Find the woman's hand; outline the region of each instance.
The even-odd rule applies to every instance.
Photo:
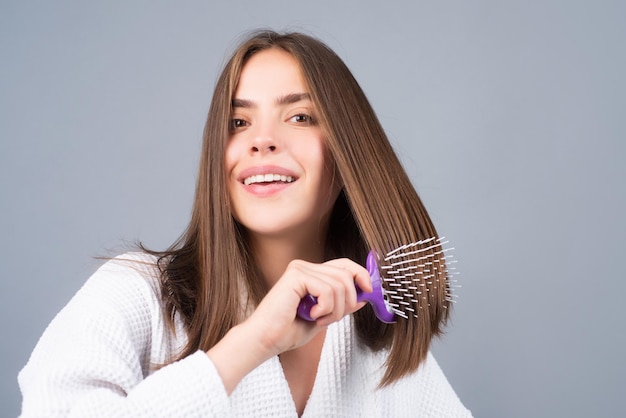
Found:
[[[346,258],[333,260],[320,264],[297,260],[290,262],[284,273],[267,294],[252,315],[242,323],[230,330],[226,336],[208,352],[225,384],[226,389],[230,393],[244,376],[263,362],[276,355],[304,345],[328,325],[361,308],[366,302],[357,303],[355,283],[365,292],[371,292],[371,279],[366,269]],[[309,293],[317,298],[317,303],[310,312],[313,322],[302,320],[296,316],[297,308],[302,298]]]
[[[365,303],[357,303],[355,283],[366,292],[371,292],[371,279],[366,269],[346,258],[333,260],[320,264],[297,260],[292,261],[276,284],[271,289],[252,315],[246,322],[250,322],[256,329],[263,330],[262,341],[272,356],[296,348],[306,343],[318,332],[330,324],[361,308]],[[308,294],[317,297],[317,304],[309,311],[314,322],[303,321],[295,316],[300,300]]]

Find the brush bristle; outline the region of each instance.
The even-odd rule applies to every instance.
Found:
[[[384,291],[388,305],[395,314],[406,319],[411,316],[418,317],[420,309],[430,306],[430,300],[439,296],[444,298],[443,308],[447,308],[449,303],[453,303],[456,296],[451,289],[460,287],[453,278],[458,274],[454,266],[456,262],[450,252],[455,248],[443,248],[448,242],[444,237],[438,238],[433,237],[428,239],[404,245],[388,252],[380,262],[379,266],[384,286]]]

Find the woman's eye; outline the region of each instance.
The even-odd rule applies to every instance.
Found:
[[[313,119],[310,115],[306,114],[298,114],[293,116],[290,120],[297,123],[311,124],[315,123]]]
[[[246,126],[247,126],[247,122],[244,120],[235,118],[231,120],[230,125],[231,130],[234,130],[242,128]]]

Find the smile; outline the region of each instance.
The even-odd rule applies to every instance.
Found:
[[[287,183],[291,183],[295,180],[292,176],[288,176],[276,174],[257,174],[259,175],[254,175],[244,178],[244,184],[246,185],[262,183],[269,183],[278,182]]]

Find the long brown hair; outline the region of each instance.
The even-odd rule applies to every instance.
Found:
[[[146,251],[158,255],[162,274],[162,295],[170,325],[177,314],[183,320],[189,341],[177,358],[182,358],[200,349],[209,350],[260,301],[266,292],[250,253],[244,230],[233,218],[229,205],[224,162],[225,145],[228,140],[231,103],[243,65],[257,52],[271,48],[279,48],[289,53],[297,60],[317,111],[317,116],[343,188],[335,204],[329,223],[326,250],[326,257],[347,257],[363,263],[370,248],[383,253],[400,245],[438,236],[432,222],[387,138],[364,93],[342,60],[329,48],[317,39],[298,33],[281,34],[271,31],[261,31],[253,34],[236,49],[217,81],[204,132],[201,158],[191,221],[185,233],[165,252]],[[381,385],[387,385],[416,370],[426,357],[432,337],[440,333],[449,316],[447,282],[428,285],[428,297],[416,302],[417,316],[399,320],[394,324],[385,324],[377,320],[368,306],[354,314],[358,338],[372,350],[388,349],[387,366]]]

